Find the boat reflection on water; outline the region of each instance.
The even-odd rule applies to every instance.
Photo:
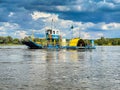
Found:
[[[47,51],[46,60],[46,72],[45,76],[46,84],[46,90],[53,90],[57,89],[61,90],[72,89],[72,88],[76,89],[80,88],[80,84],[83,85],[83,84],[87,86],[88,82],[85,80],[83,79],[86,79],[85,73],[83,73],[87,70],[86,67],[88,65],[84,65],[82,64],[86,62],[84,61],[85,57],[85,53],[87,52],[83,51],[80,52],[76,50],[61,50],[59,51]]]
[[[58,63],[57,62],[59,63],[60,62],[76,62],[80,60],[78,59],[84,59],[84,51],[78,52],[80,51],[74,50],[68,50],[62,49],[64,50],[58,50],[60,51],[54,50],[55,51],[48,50],[46,56],[46,61]],[[79,53],[80,53],[80,54],[79,55]]]
[[[28,61],[24,62],[25,66],[22,70],[21,72],[23,72],[25,68],[27,72],[27,73],[25,76],[24,80],[28,81],[28,86],[30,86],[29,89],[33,88],[37,89],[54,90],[59,90],[76,89],[74,90],[79,89],[83,86],[88,86],[88,79],[87,79],[89,72],[88,73],[88,68],[87,66],[89,65],[86,60],[87,59],[86,56],[88,52],[89,51],[79,50],[81,51],[75,50],[64,50],[66,49],[60,50],[34,50],[36,49],[30,50],[28,48],[28,51],[24,52],[25,55],[27,55],[23,57]],[[24,76],[24,74],[21,74],[21,76]],[[26,85],[24,82],[23,85]],[[89,87],[84,87],[87,88]]]

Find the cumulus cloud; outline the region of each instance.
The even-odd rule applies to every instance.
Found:
[[[98,3],[97,4],[98,8],[107,9],[114,9],[115,8],[115,4],[111,2],[106,2],[105,0],[103,1],[102,1]]]
[[[108,23],[110,24],[106,24],[102,25],[102,29],[105,30],[120,30],[120,23]]]
[[[0,31],[4,30],[4,27],[2,25],[0,28]]]
[[[57,6],[55,7],[58,11],[69,12],[73,11],[74,12],[84,11],[85,8],[81,5],[69,5],[63,6],[64,5],[61,6]]]
[[[63,19],[67,19],[76,21],[91,22],[96,22],[94,23],[103,22],[109,22],[113,21],[114,22],[118,22],[120,21],[119,17],[112,17],[114,13],[114,16],[116,16],[120,15],[120,7],[119,0],[84,0],[58,0],[60,1],[52,0],[44,0],[40,1],[36,0],[29,0],[29,2],[28,2],[25,0],[17,1],[19,0],[12,0],[14,1],[6,0],[2,0],[1,2],[0,11],[5,13],[0,13],[1,18],[2,21],[6,21],[10,19],[13,22],[21,23],[22,22],[21,20],[24,19],[25,19],[26,23],[28,22],[26,21],[30,22],[30,18],[29,18],[32,14],[32,18],[35,20],[39,19],[40,18],[44,18],[49,17],[49,12],[54,13],[59,13],[59,17]],[[101,17],[106,17],[110,19],[107,19]],[[30,16],[28,15],[32,12],[33,12]],[[76,17],[74,18],[75,15],[73,14],[76,14]],[[41,12],[46,12],[46,14],[44,13]],[[20,18],[22,19],[20,20],[18,20]],[[23,25],[25,24],[26,26],[25,22]],[[49,4],[49,9],[48,7]],[[39,10],[39,14],[38,12]],[[5,19],[4,17],[5,15]],[[23,18],[24,16],[25,18]],[[16,14],[17,13],[19,14]]]
[[[42,12],[38,12],[36,11],[31,14],[31,15],[33,19],[34,21],[35,19],[35,22],[41,18],[42,22],[43,21],[42,23],[45,23],[45,27],[44,25],[43,28],[35,29],[29,29],[21,30],[20,26],[19,25],[15,23],[11,23],[7,22],[6,23],[2,23],[0,27],[1,33],[3,33],[5,35],[6,33],[10,33],[7,35],[11,35],[15,37],[24,38],[26,36],[31,35],[33,30],[34,30],[35,35],[37,35],[37,38],[40,34],[42,37],[45,36],[45,30],[49,28],[53,28],[53,29],[60,30],[63,37],[64,38],[78,37],[80,36],[82,38],[87,39],[96,38],[100,37],[104,35],[102,32],[107,30],[108,31],[110,31],[107,33],[111,33],[109,32],[112,31],[119,30],[120,26],[120,23],[108,23],[108,24],[104,22],[96,23],[97,24],[90,22],[83,23],[81,22],[76,22],[76,21],[60,19],[58,14],[53,14]],[[71,28],[69,28],[73,25],[74,28],[71,31]],[[38,15],[37,17],[35,16]],[[52,24],[52,27],[51,26]]]
[[[91,37],[89,33],[84,32],[80,33],[84,36],[81,37],[84,39],[91,39]]]
[[[44,35],[44,31],[47,27],[51,28],[51,25],[53,25],[52,28],[58,29],[60,30],[63,37],[67,37],[71,35],[71,31],[70,28],[73,24],[74,28],[73,29],[74,33],[73,33],[75,37],[77,36],[78,38],[79,34],[78,31],[81,30],[79,31],[83,32],[81,36],[84,38],[90,38],[94,37],[96,38],[103,35],[109,36],[108,33],[109,35],[112,31],[119,32],[117,33],[113,33],[115,34],[111,36],[119,35],[120,21],[120,17],[119,19],[120,13],[120,0],[73,0],[57,0],[59,1],[53,0],[40,0],[42,1],[34,0],[29,0],[29,2],[25,0],[17,1],[19,0],[12,0],[14,1],[6,0],[2,0],[0,4],[0,29],[0,33],[2,33],[5,35],[12,35],[16,32],[14,31],[21,31],[16,34],[16,36],[20,34],[21,33],[21,36],[24,36],[31,33],[32,30],[35,30],[35,33],[37,33],[41,35],[42,36]],[[25,31],[26,32],[21,32],[23,31]],[[49,4],[49,9],[48,7]],[[99,34],[102,33],[101,35]]]
[[[57,9],[60,11],[70,11],[70,8],[67,6],[56,6],[56,10]]]
[[[113,0],[113,2],[118,3],[120,3],[120,0]]]
[[[102,33],[97,33],[97,37],[99,38],[104,36],[104,34]]]
[[[103,22],[101,23],[97,23],[97,24],[90,22],[84,23],[80,22],[76,22],[69,20],[59,19],[61,18],[57,17],[59,16],[54,14],[54,16],[56,20],[55,21],[53,17],[52,16],[51,14],[51,17],[44,19],[44,23],[45,23],[48,25],[41,30],[42,31],[43,29],[43,31],[49,28],[51,28],[51,21],[52,23],[51,19],[52,21],[52,17],[54,21],[53,23],[55,24],[52,24],[54,29],[58,29],[62,32],[60,33],[64,35],[62,36],[66,38],[71,38],[72,34],[74,36],[72,37],[77,37],[82,36],[80,37],[88,39],[93,38],[97,38],[103,36],[103,34],[99,33],[103,31],[103,30],[107,30],[102,27],[107,27],[107,29],[108,31],[113,30],[118,30],[119,26],[119,23],[111,23],[107,24]],[[73,24],[74,29],[73,27],[73,30],[70,29],[70,28]],[[110,27],[110,26],[112,26],[111,30]],[[108,28],[109,26],[109,30]]]
[[[18,24],[14,23],[4,22],[5,23],[0,23],[0,30],[17,30],[15,29],[20,28]]]
[[[40,18],[47,18],[51,16],[51,14],[47,13],[46,13],[35,11],[35,13],[34,11],[32,15],[31,13],[32,18],[35,20],[39,19]]]
[[[15,36],[19,38],[26,38],[24,37],[28,36],[26,31],[22,30],[21,31],[17,31],[14,33],[14,37]]]
[[[8,16],[11,17],[14,15],[13,11],[12,13],[11,11]]]

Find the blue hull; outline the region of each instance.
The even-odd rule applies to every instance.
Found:
[[[80,47],[76,46],[78,47],[68,46],[65,48],[70,49],[96,49],[95,45],[94,47],[90,46]]]
[[[63,47],[58,45],[54,46],[53,45],[49,45],[46,47],[43,46],[34,42],[29,40],[30,41],[23,41],[22,43],[29,47],[31,49],[95,49],[95,45],[94,47],[90,46],[80,47],[66,46]]]

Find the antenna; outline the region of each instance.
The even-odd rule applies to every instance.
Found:
[[[72,24],[71,28],[72,34],[72,39],[73,37],[73,28],[74,28]]]
[[[53,28],[53,17],[52,19],[51,26],[51,31]]]
[[[81,35],[80,34],[80,27],[79,30],[79,39]]]

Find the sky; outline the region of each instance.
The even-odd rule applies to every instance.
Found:
[[[35,37],[37,37],[41,38],[45,37],[45,30],[51,28],[51,27],[56,30],[60,30],[61,34],[63,38],[80,37],[84,39],[97,39],[101,37],[110,38],[120,38],[120,0],[0,0],[0,36],[11,36],[14,38],[23,38],[27,36],[29,36],[34,32]],[[71,29],[71,26],[73,26],[73,29]]]

